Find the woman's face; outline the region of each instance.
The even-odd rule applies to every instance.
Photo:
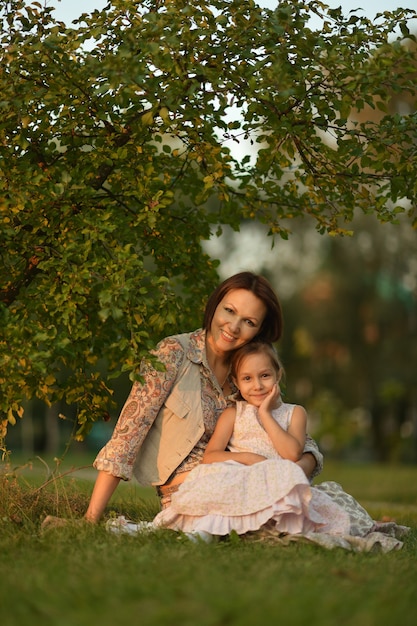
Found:
[[[211,347],[218,353],[233,351],[252,340],[260,331],[267,311],[266,306],[261,300],[250,291],[243,289],[230,290],[221,301],[217,307],[214,314],[209,334]]]

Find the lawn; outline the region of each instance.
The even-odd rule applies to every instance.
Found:
[[[294,544],[287,546],[243,540],[235,537],[211,544],[194,543],[170,531],[132,537],[109,534],[103,525],[93,527],[75,521],[85,508],[91,488],[91,473],[88,469],[72,472],[39,490],[39,486],[48,479],[48,464],[34,462],[32,469],[19,470],[2,478],[0,514],[0,576],[0,621],[3,626],[86,626],[136,623],[140,626],[217,626],[228,625],[257,626],[266,622],[288,626],[369,626],[416,625],[415,584],[417,577],[417,496],[415,467],[327,463],[322,480],[337,480],[377,518],[388,517],[413,528],[402,550],[388,554],[347,552],[340,549],[329,551],[314,545]],[[158,506],[152,491],[133,484],[122,484],[111,501],[107,515],[124,514],[129,517],[151,519]],[[73,518],[66,528],[40,532],[40,521],[46,513],[60,513]],[[72,467],[71,461],[59,468],[62,474]]]

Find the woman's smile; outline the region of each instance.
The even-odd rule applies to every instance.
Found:
[[[232,335],[227,332],[226,330],[222,329],[220,331],[225,341],[231,342],[235,341],[236,338]]]

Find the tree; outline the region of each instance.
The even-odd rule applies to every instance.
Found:
[[[414,117],[385,114],[380,124],[347,122],[351,110],[376,105],[386,112],[386,95],[405,91],[415,96],[417,86],[410,76],[414,55],[402,43],[410,37],[406,24],[417,12],[405,9],[381,15],[373,22],[354,13],[346,17],[320,2],[281,1],[274,10],[263,10],[251,0],[221,0],[189,2],[185,0],[112,0],[103,11],[83,15],[71,29],[54,19],[52,8],[12,0],[3,3],[0,54],[0,186],[2,282],[0,293],[0,380],[3,433],[23,413],[22,402],[35,396],[50,404],[61,400],[78,406],[78,438],[82,438],[94,421],[106,415],[110,401],[109,379],[125,369],[135,379],[140,360],[159,337],[197,325],[205,299],[217,281],[216,262],[202,253],[201,242],[224,224],[237,229],[243,218],[265,223],[272,235],[289,236],[283,220],[311,215],[320,232],[342,233],[358,207],[384,221],[394,221],[398,211],[406,211],[415,227],[416,172],[414,166],[416,130]],[[236,156],[231,147],[241,146],[244,139],[259,147],[256,158]],[[308,21],[312,13],[323,20],[320,30],[310,29]],[[402,33],[393,43],[388,40],[399,24]]]

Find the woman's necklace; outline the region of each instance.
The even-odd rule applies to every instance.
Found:
[[[230,368],[231,370],[230,363],[227,367],[226,375],[221,383],[220,370],[224,373],[223,363],[219,364],[217,368],[215,366],[214,359],[210,357],[211,350],[206,338],[206,353],[207,363],[222,392],[226,386],[230,375]]]
[[[224,390],[227,385],[230,373],[230,366],[223,381],[223,383],[219,383],[222,391],[224,391]]]

